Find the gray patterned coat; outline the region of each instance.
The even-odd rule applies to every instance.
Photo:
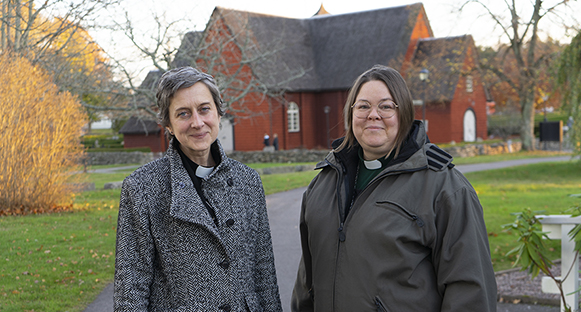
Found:
[[[114,294],[114,311],[282,311],[276,278],[273,253],[264,194],[260,178],[255,171],[234,160],[227,158],[217,140],[211,147],[218,150],[221,157],[219,164],[209,176],[202,179],[202,189],[209,204],[214,208],[219,224],[217,228],[197,193],[177,151],[170,145],[167,154],[162,158],[142,166],[124,180],[120,202],[117,236]]]

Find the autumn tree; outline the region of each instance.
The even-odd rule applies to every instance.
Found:
[[[91,111],[91,106],[100,105],[111,100],[111,90],[118,90],[119,86],[113,81],[112,72],[104,53],[89,35],[87,30],[104,10],[115,4],[117,0],[102,0],[98,1],[86,0],[49,0],[41,2],[36,2],[32,0],[0,0],[0,51],[9,52],[26,58],[34,65],[40,65],[53,77],[54,83],[58,85],[60,89],[68,91],[79,96],[80,101],[90,100],[87,106],[89,115]]]
[[[79,139],[81,129],[87,120],[78,101],[68,92],[62,91],[52,82],[52,78],[42,67],[33,65],[26,58],[1,52],[0,58],[0,214],[33,213],[49,211],[66,207],[70,198],[70,172],[77,168],[78,159],[83,153]]]
[[[536,50],[535,54],[544,56],[538,68],[538,76],[537,83],[534,87],[535,96],[534,109],[541,110],[547,107],[560,108],[560,95],[554,88],[554,67],[563,46],[560,42],[556,41],[548,37],[546,41],[539,40],[536,46]],[[489,88],[490,93],[496,104],[496,108],[500,111],[510,115],[513,112],[520,112],[520,104],[518,92],[506,79],[502,79],[491,70],[487,70],[484,76],[485,85]],[[486,68],[491,68],[500,69],[504,76],[508,77],[513,81],[518,79],[519,71],[514,55],[506,44],[501,44],[498,48],[486,47],[480,47],[480,63]],[[528,53],[528,48],[524,48],[525,53]]]
[[[563,89],[563,106],[568,110],[573,122],[569,130],[569,136],[574,148],[574,152],[577,156],[581,154],[581,31],[564,50],[560,58],[557,83]]]
[[[504,1],[503,5],[494,6],[483,0],[463,1],[460,11],[472,4],[476,4],[480,6],[485,14],[490,17],[502,32],[502,37],[509,43],[499,49],[499,53],[511,56],[511,60],[514,64],[514,73],[507,73],[505,67],[489,63],[480,64],[482,68],[491,72],[508,85],[515,94],[519,104],[521,117],[520,124],[520,134],[523,150],[534,150],[535,146],[534,129],[534,110],[539,94],[536,89],[539,83],[540,69],[544,67],[544,62],[548,55],[543,53],[539,53],[538,47],[541,28],[541,21],[547,20],[552,15],[564,22],[569,17],[574,20],[573,10],[569,9],[569,1],[565,0],[554,2],[549,5],[547,1],[535,0],[522,6],[530,5],[530,17],[523,16],[523,7],[519,6],[520,2],[514,1]]]

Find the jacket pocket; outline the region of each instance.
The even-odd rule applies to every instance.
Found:
[[[378,296],[376,296],[375,299],[375,304],[377,308],[377,312],[389,312],[389,311]]]
[[[377,201],[376,204],[381,206],[387,204],[392,205],[395,207],[415,222],[419,227],[423,227],[425,224],[423,220],[418,216],[400,205],[393,202],[387,201]]]

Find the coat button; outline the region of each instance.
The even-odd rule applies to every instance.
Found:
[[[233,219],[229,219],[226,221],[226,225],[229,227],[233,226],[235,222]]]
[[[220,306],[219,305],[219,309],[227,312],[230,311],[231,311],[231,306],[228,304],[224,304]]]
[[[220,266],[224,269],[228,269],[230,264],[228,260],[224,260],[223,262],[219,263],[219,267]]]
[[[229,186],[233,186],[234,184],[234,182],[232,178],[228,178],[227,183]]]

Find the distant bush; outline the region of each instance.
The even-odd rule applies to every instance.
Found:
[[[521,116],[517,114],[507,114],[503,115],[494,115],[488,116],[488,135],[490,136],[499,137],[506,141],[509,137],[520,134],[520,124]]]
[[[505,140],[511,136],[519,136],[520,134],[521,115],[517,113],[510,113],[512,114],[494,115],[488,116],[488,136],[500,137]],[[566,124],[568,117],[567,113],[557,112],[550,113],[547,113],[547,121],[557,121],[562,120],[564,125]],[[534,133],[535,137],[539,137],[539,126],[540,122],[544,121],[545,114],[536,114],[534,120]]]
[[[112,121],[112,125],[111,128],[114,132],[118,133],[123,126],[127,121],[128,119],[123,118],[121,119],[115,119]]]
[[[70,172],[77,170],[79,161],[83,154],[78,136],[87,119],[78,101],[69,92],[59,92],[59,88],[52,83],[52,78],[40,68],[32,65],[25,59],[4,53],[0,57],[0,124],[2,128],[0,138],[0,214],[23,214],[56,211],[68,208],[71,204]]]
[[[87,149],[106,148],[110,149],[112,148],[123,149],[123,135],[97,134],[99,135],[86,135],[81,138],[81,142]]]
[[[147,153],[152,151],[150,147],[138,147],[136,148],[121,148],[123,149],[115,148],[95,148],[89,149],[86,151],[90,153],[95,152],[145,152]]]

